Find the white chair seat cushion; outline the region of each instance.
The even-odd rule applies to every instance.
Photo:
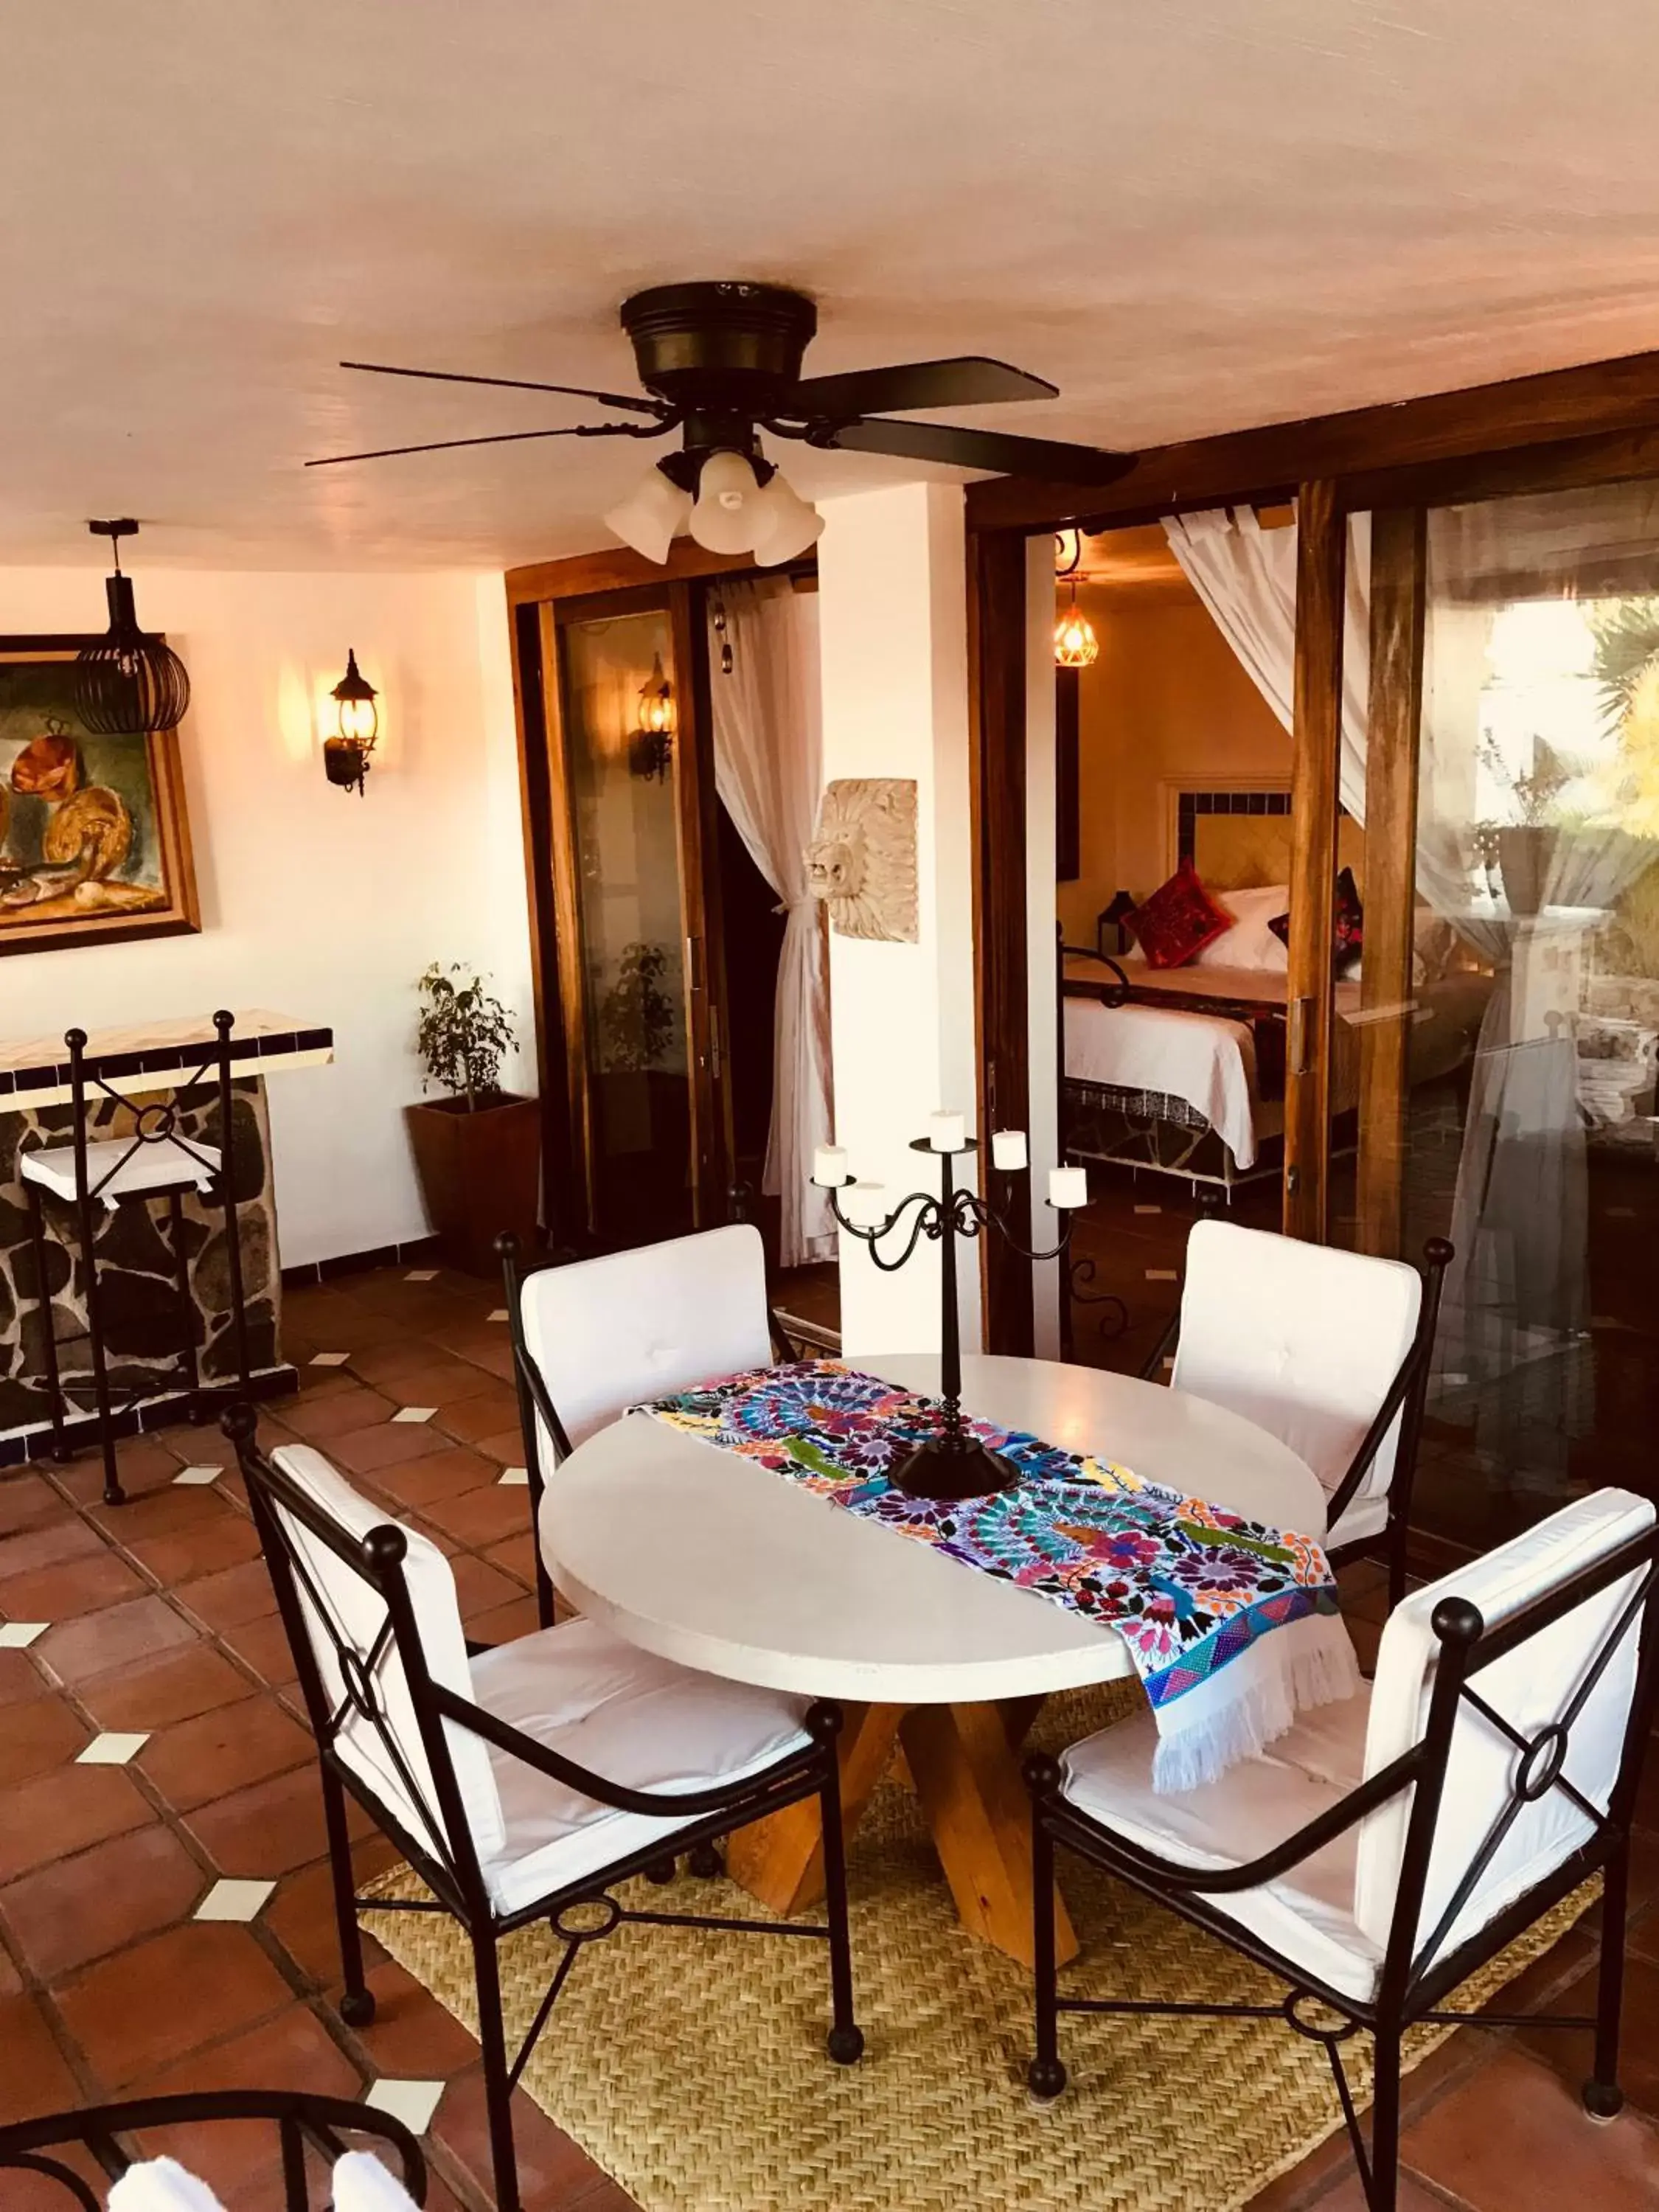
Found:
[[[160,1138],[151,1141],[118,1139],[90,1142],[86,1148],[88,1190],[112,1210],[121,1198],[191,1188],[206,1191],[219,1170],[220,1154],[216,1148],[192,1141],[190,1151],[170,1139]],[[71,1202],[77,1197],[75,1151],[72,1145],[23,1151],[19,1156],[19,1174]]]
[[[1148,1711],[1074,1745],[1062,1759],[1064,1796],[1091,1818],[1134,1845],[1180,1865],[1218,1869],[1255,1860],[1334,1805],[1362,1780],[1370,1690],[1305,1714],[1261,1757],[1235,1764],[1220,1780],[1182,1793],[1157,1794],[1152,1784],[1158,1729]],[[1358,1824],[1275,1882],[1249,1891],[1206,1896],[1204,1901],[1272,1949],[1340,1994],[1364,2002],[1376,1994],[1382,1955],[1353,1919]]]
[[[1388,1528],[1389,1510],[1388,1496],[1369,1496],[1362,1493],[1352,1498],[1335,1522],[1328,1528],[1323,1542],[1327,1553],[1358,1541],[1371,1540],[1383,1534]]]
[[[642,1652],[591,1621],[576,1619],[472,1658],[473,1694],[492,1714],[591,1771],[623,1786],[654,1792],[696,1791],[752,1777],[810,1741],[802,1723],[807,1701],[695,1672]],[[510,1914],[670,1837],[690,1821],[629,1813],[586,1797],[492,1747],[489,1750],[504,1818],[505,1842],[498,1851],[480,1855],[483,1877],[498,1911]]]

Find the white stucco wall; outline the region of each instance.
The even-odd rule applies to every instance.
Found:
[[[818,549],[825,777],[913,776],[919,788],[919,941],[913,945],[830,937],[834,1081],[838,1141],[849,1149],[855,1174],[885,1183],[891,1197],[938,1186],[933,1164],[908,1149],[940,1106],[960,1109],[976,1135],[970,855],[963,507],[958,487],[914,484],[823,501],[827,525]],[[927,1243],[894,1275],[878,1273],[861,1243],[842,1236],[842,1345],[848,1353],[934,1349],[939,1334],[939,1250]],[[981,1339],[977,1245],[958,1241],[963,1344],[973,1347]]]
[[[433,958],[472,962],[492,975],[526,1043],[532,1038],[528,932],[507,624],[501,577],[473,571],[359,574],[146,570],[137,564],[138,606],[145,626],[165,630],[191,672],[193,702],[179,733],[204,926],[197,935],[0,957],[0,1036],[15,1038],[233,1007],[270,1006],[336,1030],[336,1065],[273,1078],[269,1086],[283,1262],[292,1265],[416,1237],[427,1228],[404,1129],[402,1106],[421,1094],[413,1046],[415,978]],[[319,756],[319,703],[343,671],[348,646],[380,694],[381,738],[363,799],[326,785]],[[0,629],[9,634],[102,629],[104,594],[95,570],[0,568]],[[507,1078],[520,1090],[534,1087],[529,1054]]]

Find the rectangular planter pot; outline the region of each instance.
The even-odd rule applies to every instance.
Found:
[[[501,1231],[512,1231],[527,1254],[538,1249],[538,1218],[540,1176],[541,1117],[538,1100],[507,1097],[469,1115],[462,1100],[448,1098],[411,1104],[404,1109],[422,1190],[446,1264],[483,1277],[500,1271],[493,1242]]]

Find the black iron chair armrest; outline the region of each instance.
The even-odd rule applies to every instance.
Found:
[[[843,1720],[839,1707],[820,1701],[809,1707],[805,1723],[813,1741],[810,1747],[744,1780],[702,1790],[670,1793],[635,1790],[602,1777],[555,1752],[442,1684],[433,1683],[432,1693],[442,1717],[467,1729],[551,1779],[617,1809],[656,1817],[692,1818],[725,1811],[741,1802],[761,1782],[773,1783],[804,1776],[822,1764],[826,1745],[832,1747]]]
[[[0,2170],[9,2166],[47,2171],[84,2204],[96,2205],[82,2179],[43,2156],[55,2147],[85,2146],[110,2179],[118,2179],[131,2163],[117,2138],[173,2125],[269,2120],[288,2134],[295,2129],[332,2160],[348,2147],[342,2136],[368,2136],[386,2143],[398,2153],[403,2185],[418,2206],[427,2200],[427,2168],[418,2142],[408,2128],[390,2114],[355,2101],[302,2092],[228,2090],[146,2097],[33,2118],[0,2129]],[[303,2212],[306,2198],[302,2190],[289,2198],[295,2212]]]
[[[1084,1824],[1114,1857],[1168,1890],[1203,1893],[1231,1893],[1265,1886],[1312,1855],[1418,1779],[1425,1762],[1425,1747],[1420,1743],[1299,1830],[1252,1861],[1220,1869],[1196,1869],[1168,1861],[1127,1841],[1060,1793],[1060,1763],[1045,1753],[1027,1759],[1024,1771],[1038,1811],[1062,1811],[1066,1818]]]
[[[1178,1305],[1152,1350],[1138,1371],[1139,1380],[1157,1381],[1164,1360],[1178,1338],[1181,1317]]]
[[[1413,1347],[1401,1365],[1339,1486],[1330,1495],[1326,1510],[1328,1529],[1331,1528],[1352,1500],[1414,1385],[1421,1363],[1419,1347]]]
[[[1432,1358],[1443,1276],[1455,1249],[1445,1239],[1430,1238],[1424,1249],[1425,1281],[1418,1323],[1409,1351],[1340,1485],[1331,1495],[1326,1510],[1328,1529],[1352,1502],[1395,1419],[1406,1413],[1399,1443],[1401,1461],[1415,1457],[1421,1395],[1425,1391],[1428,1370]],[[1414,1410],[1410,1405],[1414,1393],[1419,1394],[1419,1404]]]

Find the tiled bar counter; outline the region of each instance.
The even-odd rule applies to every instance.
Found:
[[[61,1037],[0,1042],[0,1467],[45,1452],[48,1437],[43,1331],[27,1209],[17,1169],[23,1147],[71,1142],[73,1117],[67,1054]],[[280,1342],[281,1291],[265,1078],[331,1060],[333,1032],[265,1011],[239,1012],[230,1036],[234,1083],[233,1139],[251,1370],[260,1396],[293,1385]],[[120,1430],[155,1425],[175,1409],[180,1313],[163,1208],[127,1199],[113,1210],[94,1205],[100,1297]],[[216,1042],[211,1015],[90,1033],[86,1050],[89,1139],[125,1137],[145,1102],[179,1098],[179,1133],[214,1146],[220,1142],[216,1065],[189,1091]],[[221,1383],[236,1373],[222,1212],[215,1201],[191,1190],[182,1198],[201,1381]],[[77,1447],[93,1442],[85,1294],[73,1207],[48,1206],[46,1267],[62,1369],[70,1398],[86,1414],[71,1419],[68,1435]]]

